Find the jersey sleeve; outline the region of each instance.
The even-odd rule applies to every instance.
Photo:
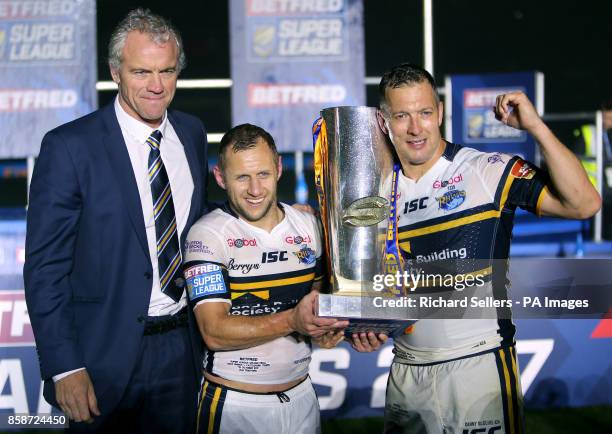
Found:
[[[507,204],[513,207],[517,206],[532,213],[539,215],[541,203],[546,193],[546,186],[548,182],[548,177],[547,173],[529,162],[515,156],[509,167],[508,179],[511,184],[508,189]]]
[[[223,302],[231,304],[229,278],[226,266],[227,262],[227,252],[222,242],[212,229],[198,222],[192,227],[187,236],[185,246],[184,276],[190,305],[194,310],[197,305],[206,302]]]
[[[482,154],[479,160],[478,169],[484,188],[488,190],[498,209],[515,209],[517,206],[532,213],[539,214],[539,207],[544,196],[548,179],[547,173],[531,163],[517,156],[512,156],[505,154],[496,153],[494,154]]]

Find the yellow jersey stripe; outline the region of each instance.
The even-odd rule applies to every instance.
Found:
[[[265,281],[244,283],[234,283],[230,282],[230,290],[240,290],[244,291],[268,288],[273,287],[303,283],[313,280],[315,276],[314,272],[305,275],[283,279]]]
[[[214,425],[216,414],[217,407],[219,402],[219,398],[222,391],[222,387],[216,387],[216,389],[213,398],[210,410],[210,414],[208,428],[208,434],[213,434],[214,432]]]
[[[500,207],[496,210],[485,211],[453,220],[426,227],[410,230],[402,233],[398,236],[398,240],[404,240],[408,238],[416,237],[443,231],[476,222],[499,217],[504,206],[507,200],[510,188],[515,178],[509,173],[505,182],[500,201]],[[410,245],[405,243],[400,243],[400,248],[410,253]]]
[[[514,416],[511,387],[510,383],[508,367],[506,363],[505,356],[505,351],[502,349],[500,349],[500,358],[502,363],[503,369],[504,380],[506,385],[506,390],[508,410],[508,414],[510,426],[510,434],[514,434],[516,433],[514,425]]]
[[[403,242],[399,243],[399,245],[400,249],[408,253],[411,253],[411,246],[410,241],[405,241],[407,242]]]
[[[498,210],[490,210],[479,213],[454,220],[426,227],[411,230],[401,233],[398,237],[399,240],[403,240],[409,238],[421,236],[454,228],[476,222],[499,217],[502,211]],[[399,243],[401,248],[403,243]]]
[[[250,295],[255,296],[262,299],[267,300],[269,299],[269,290],[265,290],[263,291],[235,292],[231,292],[231,300],[234,300],[238,298],[247,294],[252,294]]]
[[[505,205],[505,204],[507,200],[510,188],[515,178],[513,177],[511,173],[508,173],[504,186],[500,202],[499,211],[501,211]]]
[[[204,381],[200,396],[200,401],[198,405],[198,412],[196,426],[196,433],[199,433],[200,419],[202,415],[202,408],[205,398],[207,389],[209,384],[208,381]]]
[[[517,365],[516,360],[515,348],[511,346],[510,351],[510,355],[512,367],[512,371],[514,375],[517,394],[517,403],[519,400],[519,394],[521,390],[520,379]],[[522,432],[522,427],[520,424],[517,428],[517,432]],[[517,420],[521,420],[520,414],[516,415]],[[520,411],[517,409],[517,413]]]
[[[550,193],[548,186],[545,186],[540,193],[536,205],[536,214],[537,216],[541,216],[541,207],[545,196]]]

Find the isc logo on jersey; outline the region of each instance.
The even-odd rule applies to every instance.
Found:
[[[188,293],[190,300],[194,301],[209,295],[220,294],[226,293],[227,291],[223,277],[221,267],[215,264],[206,263],[194,266],[189,268],[185,271],[185,275]]]
[[[256,239],[250,239],[250,240],[245,238],[243,239],[240,238],[236,239],[227,239],[228,246],[231,247],[242,248],[243,246],[247,247],[256,246],[257,244]]]
[[[416,210],[425,209],[427,208],[427,201],[430,197],[424,197],[422,198],[414,199],[410,201],[405,202],[405,204],[403,214],[405,214],[416,211]]]
[[[274,251],[270,252],[263,252],[262,254],[262,258],[261,262],[264,263],[271,263],[283,261],[288,261],[287,251]]]

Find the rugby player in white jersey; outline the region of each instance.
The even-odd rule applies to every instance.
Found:
[[[228,203],[203,217],[191,229],[187,237],[185,272],[189,296],[207,351],[204,362],[204,380],[200,391],[198,413],[198,433],[315,433],[321,431],[318,402],[308,375],[308,368],[311,356],[311,339],[323,347],[333,347],[341,340],[348,321],[320,318],[315,315],[316,291],[320,288],[323,276],[322,244],[318,222],[314,215],[277,201],[277,184],[282,172],[282,165],[273,139],[264,129],[245,123],[229,130],[221,141],[218,166],[213,169],[216,182],[227,192]],[[384,342],[371,333],[358,335],[350,341],[358,351],[373,351]]]
[[[525,130],[535,138],[548,168],[548,174],[518,157],[499,153],[485,153],[445,141],[441,136],[440,128],[443,118],[443,108],[432,75],[417,65],[401,64],[384,74],[379,87],[381,101],[379,115],[380,127],[389,135],[401,163],[398,185],[398,240],[404,258],[422,264],[441,258],[451,257],[456,259],[489,258],[493,267],[485,287],[498,299],[506,296],[505,269],[494,270],[497,264],[508,258],[514,212],[517,206],[540,215],[580,219],[588,218],[599,211],[601,200],[577,158],[561,143],[544,123],[525,94],[520,92],[499,95],[492,109],[497,119],[510,127]],[[410,333],[394,340],[394,357],[387,389],[385,412],[385,433],[471,433],[474,428],[488,433],[511,434],[523,432],[522,398],[515,350],[514,329],[509,312],[496,311],[495,318],[473,319],[423,319],[414,324]]]

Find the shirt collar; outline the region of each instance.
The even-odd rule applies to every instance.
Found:
[[[165,136],[167,123],[168,123],[167,111],[165,112],[161,124],[156,128],[152,128],[148,125],[130,116],[123,108],[119,102],[119,95],[116,96],[114,104],[115,112],[120,125],[131,138],[144,146],[146,145],[146,141],[153,131],[158,130]]]

